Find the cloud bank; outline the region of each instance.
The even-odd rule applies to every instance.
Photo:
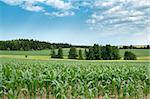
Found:
[[[99,28],[100,29],[104,27],[112,27],[114,28],[123,27],[140,28],[146,28],[150,26],[150,0],[0,0],[0,1],[12,6],[18,6],[24,9],[29,11],[42,12],[46,15],[59,17],[72,16],[76,15],[77,12],[80,12],[80,10],[86,9],[90,12],[88,18],[89,19],[85,19],[86,23],[92,28],[90,29],[95,29]],[[54,11],[49,11],[46,9],[46,5],[47,6],[54,9]]]
[[[59,17],[72,15],[72,12],[70,10],[72,9],[72,5],[71,2],[68,1],[66,2],[62,0],[0,0],[1,1],[9,5],[16,6],[18,6],[26,10],[30,11],[41,12],[45,13],[45,15],[55,15]],[[56,10],[54,11],[56,12],[50,12],[45,9],[46,6],[50,7]],[[53,14],[56,13],[58,14]]]
[[[107,26],[108,27],[112,27],[129,26],[133,28],[134,27],[143,28],[149,26],[150,26],[150,0],[108,0],[102,1],[98,0],[94,2],[93,7],[93,12],[89,19],[88,18],[87,23],[94,27],[95,27],[95,25],[99,27]]]

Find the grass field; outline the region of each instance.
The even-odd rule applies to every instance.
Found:
[[[51,54],[51,50],[47,50],[33,51],[7,51],[3,50],[5,51],[0,50],[0,55],[24,55],[39,56],[49,56]],[[145,56],[150,56],[150,49],[120,49],[120,55],[123,56],[125,51],[130,51],[134,53],[139,57],[142,56],[142,57]],[[65,48],[64,50],[63,48],[64,56],[68,56],[69,49],[67,48]],[[81,50],[84,52],[84,49]],[[79,49],[80,48],[76,49],[79,50]]]
[[[150,49],[121,49],[120,51],[120,55],[123,56],[125,51],[130,51],[134,53],[139,57],[150,56]]]
[[[19,59],[34,60],[58,60],[65,61],[63,60],[68,61],[73,61],[71,60],[76,61],[89,61],[91,60],[79,60],[67,59],[67,57],[64,57],[64,59],[58,59],[52,58],[49,56],[34,56],[36,55],[32,56],[28,56],[26,59],[24,55],[0,55],[0,58],[13,59]],[[124,59],[118,60],[93,60],[91,61],[103,62],[108,62],[106,61],[115,62],[150,62],[150,57],[138,57],[138,60],[122,60]]]
[[[13,58],[17,58],[21,57],[19,58],[24,58],[25,55],[28,55],[28,58],[36,59],[38,58],[39,60],[39,58],[48,60],[51,53],[51,51],[49,50],[33,51],[2,51],[1,49],[0,53],[0,57],[6,57],[10,58],[15,57]],[[122,49],[121,48],[120,53],[121,57],[123,57],[125,51],[130,51],[136,54],[139,60],[150,60],[150,49],[124,49],[126,50]],[[65,59],[66,57],[67,59],[69,49],[67,48],[65,49],[63,49]],[[82,49],[83,53],[84,55],[84,49]],[[76,49],[79,50],[79,49],[80,48]]]
[[[84,61],[74,60],[42,60],[22,59],[0,58],[0,98],[4,98],[8,97],[10,99],[19,99],[26,98],[34,99],[38,98],[45,99],[83,99],[118,99],[116,98],[123,99],[149,99],[150,83],[150,67],[149,62],[133,61],[90,61],[82,60]]]

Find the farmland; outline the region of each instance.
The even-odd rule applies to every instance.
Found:
[[[150,0],[0,0],[0,99],[150,99],[150,32]]]
[[[67,98],[68,99],[74,98],[72,99],[81,98],[92,99],[94,98],[99,99],[104,98],[108,99],[109,98],[120,98],[118,99],[127,98],[134,98],[139,99],[148,97],[150,89],[150,77],[149,73],[150,71],[149,62],[129,62],[131,61],[126,62],[104,61],[106,62],[90,61],[77,61],[53,60],[45,61],[47,60],[42,61],[36,60],[13,59],[7,58],[0,58],[0,69],[1,73],[0,82],[0,91],[1,97],[7,97],[11,99],[21,98],[22,97],[26,98],[35,99],[38,97],[50,99],[54,98],[58,99],[62,98],[63,99]]]
[[[36,59],[38,56],[38,60],[39,58],[43,58],[47,60],[48,60],[51,53],[51,50],[46,50],[32,51],[13,51],[1,50],[0,53],[0,57],[7,57],[12,58],[12,57],[16,58],[14,57],[19,58],[17,57],[22,58],[24,58],[24,55],[28,55],[29,57],[34,58]],[[120,56],[123,57],[125,51],[130,51],[136,54],[138,58],[138,59],[143,60],[149,60],[150,58],[150,49],[120,49]],[[68,48],[64,48],[63,51],[65,57],[69,56],[68,55],[69,48],[68,50]],[[82,47],[82,51],[84,55],[84,50]],[[79,49],[80,48],[76,49],[79,50]]]
[[[70,48],[62,48],[63,58],[59,58],[55,57],[51,58],[52,52],[59,52],[58,49],[52,50],[39,50],[25,51],[21,51],[1,50],[0,53],[0,98],[9,99],[35,99],[39,98],[44,99],[126,99],[130,98],[141,99],[146,99],[150,97],[150,67],[149,63],[150,57],[150,49],[118,49],[118,52],[122,59],[114,60],[102,60],[98,59],[92,60],[86,60],[86,56],[84,48],[77,48],[77,54],[80,49],[82,50],[83,59],[79,60],[78,58],[68,59],[68,55]],[[126,51],[131,51],[137,55],[137,60],[123,60],[123,56]]]

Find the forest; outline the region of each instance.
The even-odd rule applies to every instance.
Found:
[[[34,50],[38,50],[49,49],[62,47],[63,48],[67,48],[71,47],[71,45],[66,43],[50,43],[48,42],[35,40],[31,39],[32,40],[26,39],[18,39],[16,40],[12,40],[0,41],[0,50],[16,50],[25,51]]]
[[[52,43],[44,41],[35,40],[31,39],[17,39],[15,40],[10,40],[2,41],[1,39],[0,44],[0,50],[16,50],[23,51],[38,50],[51,49],[55,48],[53,49],[58,49],[59,47],[64,48],[68,48],[72,47],[79,48],[89,48],[92,46],[86,45],[74,45],[66,43]],[[150,49],[150,45],[143,46],[139,47],[131,45],[125,45],[121,46],[118,46],[119,49]]]

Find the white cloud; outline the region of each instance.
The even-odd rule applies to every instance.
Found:
[[[144,15],[144,13],[140,11],[131,11],[131,15],[134,16],[140,16]]]
[[[94,19],[90,19],[86,21],[87,23],[94,24],[96,23],[96,20]]]
[[[36,12],[40,11],[44,11],[43,7],[42,6],[38,6],[34,5],[31,3],[27,3],[21,7],[29,11],[36,11]]]
[[[141,26],[146,27],[150,25],[150,0],[0,0],[1,1],[7,3],[5,4],[13,5],[17,5],[21,7],[26,10],[31,11],[40,11],[44,13],[45,15],[61,17],[67,16],[71,16],[75,15],[75,14],[74,10],[78,10],[75,12],[80,12],[80,10],[84,10],[81,8],[84,8],[85,13],[89,13],[89,18],[86,22],[90,25],[92,25],[99,28],[99,27],[103,27],[108,26],[106,27],[112,26],[110,27],[117,26],[125,26],[123,25],[131,26],[129,25]],[[50,10],[45,7],[47,6],[55,10],[52,11]]]
[[[51,13],[51,15],[55,15],[59,17],[60,16],[70,16],[74,15],[74,12],[68,10],[74,9],[73,8],[73,7],[71,3],[72,2],[66,2],[62,0],[0,0],[1,1],[7,4],[12,5],[17,5],[21,7],[26,10],[31,11],[37,11],[35,12],[40,11],[44,13],[45,13],[45,15],[49,14]],[[50,12],[46,10],[45,9],[46,4],[48,7],[54,8],[56,11],[57,12],[51,12],[53,13]],[[41,4],[43,5],[40,5]]]
[[[13,5],[18,5],[22,3],[22,1],[20,0],[0,0],[1,1],[8,4]]]
[[[95,2],[93,6],[93,13],[87,21],[87,23],[91,26],[99,28],[103,28],[106,27],[110,28],[127,27],[135,29],[137,26],[137,29],[143,29],[150,26],[150,0],[104,0],[106,1],[95,0]]]
[[[75,13],[71,11],[66,11],[64,12],[54,12],[50,13],[46,12],[45,15],[52,16],[60,17],[69,16],[73,16]]]
[[[112,14],[117,12],[122,11],[122,7],[120,6],[115,6],[104,13],[108,14]]]
[[[109,5],[109,7],[113,6],[113,2],[109,1],[104,2],[102,1],[95,1],[94,6],[99,7],[108,7]]]
[[[60,0],[46,0],[46,4],[52,6],[56,8],[61,9],[67,10],[72,8],[72,6],[70,2],[65,3],[64,1]]]

